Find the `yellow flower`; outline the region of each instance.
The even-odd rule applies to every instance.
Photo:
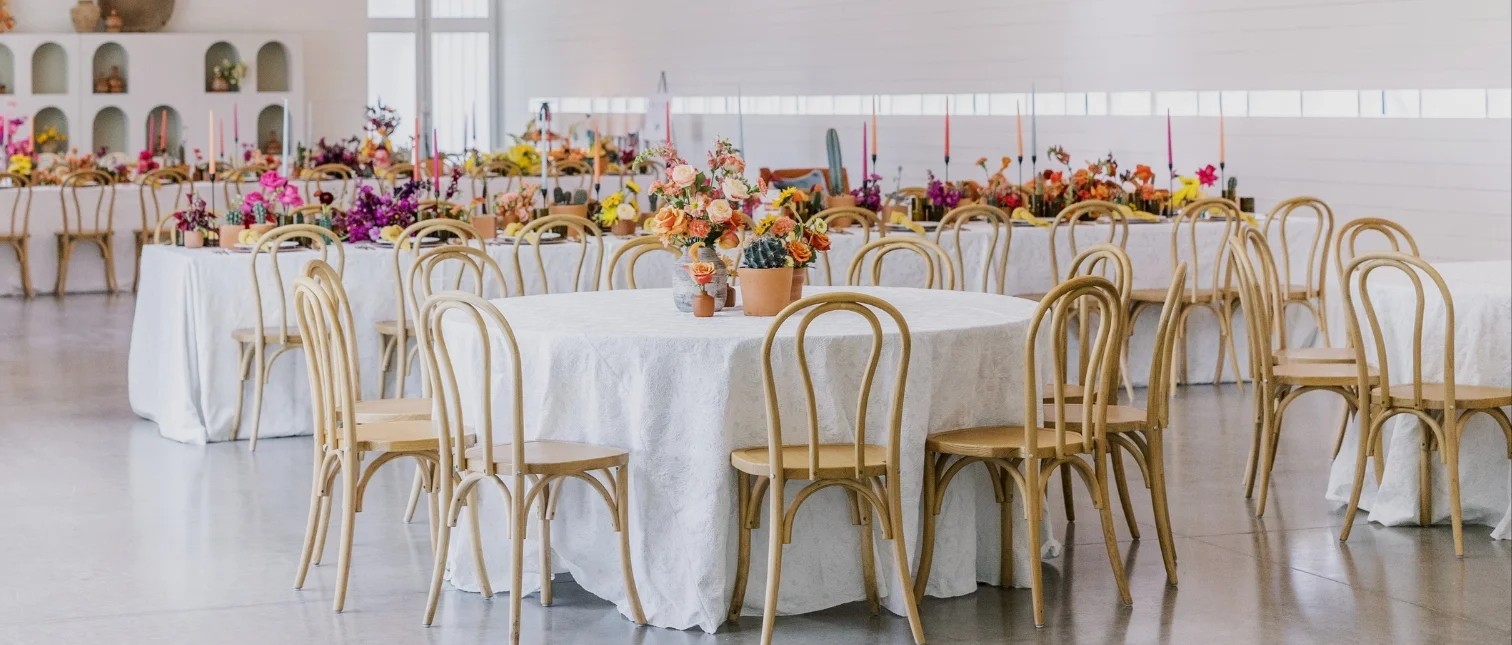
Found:
[[[621,193],[616,192],[605,198],[600,204],[604,212],[610,212],[617,208],[619,204],[623,203],[624,199]]]
[[[778,218],[778,213],[769,213],[754,225],[753,232],[757,235],[764,235],[768,233],[776,222]]]
[[[29,156],[20,154],[11,155],[8,171],[12,173],[23,175],[30,175],[32,168],[32,164]]]
[[[627,180],[625,184],[626,188],[633,193],[638,194],[642,191],[641,190],[638,184],[632,180]]]
[[[789,187],[782,190],[773,205],[779,207],[791,203],[798,192],[797,187]]]
[[[396,225],[384,226],[380,231],[380,239],[392,243],[396,243],[402,234],[404,229]]]

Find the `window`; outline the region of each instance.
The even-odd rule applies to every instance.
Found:
[[[497,16],[491,15],[491,0],[366,0],[369,20],[368,97],[370,104],[380,99],[397,110],[402,120],[395,143],[403,147],[413,138],[418,108],[423,153],[429,155],[431,131],[435,131],[442,152],[459,153],[468,148],[493,149],[497,118],[494,109],[497,86],[493,61],[498,59]]]

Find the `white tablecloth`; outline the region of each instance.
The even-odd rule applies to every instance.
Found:
[[[766,445],[767,424],[761,380],[761,344],[774,318],[748,317],[733,309],[702,320],[674,311],[668,290],[641,290],[496,300],[520,344],[526,437],[600,443],[630,450],[631,544],[638,589],[648,621],[660,627],[715,629],[723,622],[732,591],[736,552],[734,472],[728,460],[731,449]],[[890,288],[865,290],[896,305],[910,326],[913,341],[901,433],[901,491],[909,558],[917,559],[923,446],[927,434],[961,427],[1022,422],[1024,343],[1034,302],[990,295]],[[792,544],[785,550],[779,612],[792,615],[864,599],[857,537],[841,490],[821,491],[801,508]],[[974,592],[978,579],[997,583],[997,506],[981,468],[971,468],[950,490],[939,528],[930,595],[953,596]],[[810,329],[808,343],[823,441],[850,441],[855,401],[872,337],[862,318],[839,312],[819,319]],[[589,591],[616,603],[628,615],[614,536],[603,503],[584,486],[566,485],[553,528],[553,563]],[[496,432],[506,433],[513,394],[507,375],[483,375],[475,341],[454,317],[448,338],[466,406],[483,396],[475,384],[490,383]],[[773,350],[780,396],[786,441],[801,441],[807,428],[792,342],[796,319]],[[483,495],[485,557],[495,590],[509,577],[507,514],[493,495]],[[898,355],[894,327],[884,320],[889,337],[873,388],[868,420],[869,442],[882,443]],[[746,612],[759,614],[763,598],[767,521],[754,535]],[[880,593],[894,612],[902,613],[891,553],[878,533],[877,565]],[[452,584],[476,592],[479,582],[470,557],[453,557],[448,565]],[[527,587],[538,586],[533,526],[525,560]],[[1028,546],[1017,545],[1016,576],[1027,576]],[[465,531],[454,533],[454,554],[472,553]],[[1047,537],[1044,552],[1057,554],[1060,545]],[[497,348],[495,370],[508,363]],[[1015,536],[1026,536],[1021,513]],[[791,482],[788,501],[804,483]]]
[[[1512,387],[1512,273],[1512,261],[1490,261],[1434,264],[1450,289],[1455,311],[1455,384]],[[1506,438],[1494,421],[1478,413],[1467,426],[1459,448],[1462,515],[1464,523],[1494,526],[1493,539],[1512,539],[1512,465],[1507,458]],[[1369,520],[1390,526],[1417,525],[1419,512],[1419,433],[1424,431],[1415,418],[1403,415],[1387,423],[1385,475],[1379,489],[1372,474],[1367,474],[1360,502]],[[1409,383],[1416,293],[1407,279],[1395,271],[1379,270],[1371,277],[1370,294],[1382,323],[1393,384]],[[1435,286],[1425,278],[1424,287],[1427,304],[1424,316],[1424,379],[1430,382],[1442,381],[1445,311]],[[1359,429],[1351,427],[1339,457],[1333,464],[1326,494],[1328,500],[1348,504],[1355,468],[1354,449]],[[1447,469],[1434,452],[1432,478],[1432,522],[1449,523]],[[1368,334],[1368,324],[1362,317],[1363,332]],[[1340,329],[1347,323],[1337,319]]]
[[[182,442],[224,441],[229,435],[238,396],[237,354],[231,331],[253,326],[250,262],[245,254],[153,246],[144,253],[130,357],[129,382],[131,406],[138,415],[158,422],[163,435]],[[353,302],[366,394],[375,395],[378,372],[378,342],[374,322],[395,319],[393,251],[349,245],[344,281]],[[308,395],[301,354],[294,352],[279,359],[266,390],[261,437],[309,434]],[[1007,294],[1046,291],[1052,286],[1047,228],[1016,228],[1009,258]],[[1170,224],[1143,224],[1131,226],[1126,247],[1133,262],[1136,288],[1163,288],[1170,282]],[[1190,317],[1190,378],[1199,384],[1210,379],[1217,357],[1217,327],[1210,315],[1199,313]],[[1130,349],[1130,377],[1136,386],[1147,381],[1158,312],[1149,310],[1137,321]],[[978,222],[961,235],[968,287],[978,289],[991,238],[990,229]],[[565,243],[541,247],[553,292],[561,292],[570,282],[582,244]],[[892,253],[885,259],[882,283],[888,286],[922,286],[923,261],[907,253]],[[637,267],[638,287],[670,287],[674,256],[660,252],[643,257]],[[830,259],[838,281],[864,239],[858,233],[834,234]],[[289,281],[315,253],[280,253],[283,273]],[[1223,232],[1222,225],[1205,223],[1197,227],[1201,249],[1216,249]],[[542,293],[532,249],[521,257],[529,293]],[[513,281],[513,247],[490,244],[489,251]],[[1310,322],[1294,307],[1293,341],[1306,345],[1313,331]],[[1241,370],[1245,364],[1242,316],[1235,323]],[[625,240],[604,236],[604,263]],[[265,315],[274,323],[275,300],[265,292]],[[593,254],[591,246],[581,285],[589,288]],[[1072,255],[1062,236],[1059,255],[1064,267]],[[616,270],[615,284],[624,287],[623,265]],[[816,269],[809,278],[817,286],[826,281]],[[954,235],[946,235],[943,242],[954,255]],[[1203,270],[1202,285],[1209,283],[1211,271]],[[1225,380],[1234,379],[1232,369],[1225,369]],[[610,319],[623,312],[603,312]]]

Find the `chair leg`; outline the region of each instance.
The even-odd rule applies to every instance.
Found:
[[[429,627],[433,622],[439,600],[449,549],[451,525],[449,519],[452,515],[450,505],[455,502],[450,499],[440,500],[447,507],[441,515],[442,520],[436,527],[437,538],[426,608],[422,624]],[[481,552],[478,543],[479,536],[475,519],[477,509],[475,492],[470,491],[468,512],[471,517],[469,521],[472,526],[475,555],[481,564]]]
[[[1060,473],[1066,519],[1069,523],[1075,521],[1074,503],[1072,496],[1072,484],[1071,473],[1065,469],[1061,469]]]
[[[1370,449],[1371,439],[1376,430],[1373,423],[1369,423],[1362,417],[1357,436],[1355,469],[1350,496],[1339,538],[1341,542],[1347,541],[1353,527],[1355,517],[1359,509],[1359,500],[1362,494],[1368,453]],[[1348,407],[1346,403],[1346,412]]]
[[[1459,474],[1458,439],[1466,419],[1462,418],[1457,419],[1451,414],[1446,414],[1444,428],[1445,440],[1440,448],[1446,458],[1446,465],[1449,493],[1450,514],[1456,557],[1464,558],[1464,543]]]
[[[1030,574],[1030,581],[1034,621],[1037,628],[1042,628],[1045,624],[1044,594],[1040,550],[1041,519],[1045,502],[1042,495],[1038,494],[1040,484],[1041,466],[1039,459],[1031,458],[1024,460],[1025,466],[1024,487],[1026,491],[1025,498]]]
[[[412,519],[418,504],[425,477],[424,473],[420,469],[425,467],[425,463],[421,462],[417,467],[406,508],[403,518],[403,522],[407,524],[412,522]]]
[[[937,516],[934,511],[937,493],[936,455],[927,451],[924,455],[920,519],[922,524],[919,563],[914,579],[913,593],[918,600],[922,601],[930,574],[934,545]]]
[[[852,512],[852,523],[859,527],[860,554],[863,578],[863,586],[869,612],[874,616],[880,614],[880,606],[876,575],[871,506],[867,500],[859,498],[854,491],[847,490]]]
[[[1262,444],[1265,432],[1264,415],[1264,408],[1270,400],[1269,385],[1264,383],[1256,382],[1253,403],[1253,411],[1254,417],[1250,447],[1247,455],[1245,472],[1242,481],[1245,499],[1250,499],[1253,495],[1255,482],[1262,456]]]
[[[1431,476],[1433,444],[1433,433],[1427,428],[1422,428],[1421,433],[1418,467],[1419,473],[1419,526],[1427,527],[1432,525],[1432,480]]]
[[[751,529],[749,525],[749,499],[751,491],[750,478],[744,473],[736,471],[737,506],[737,528],[738,548],[735,578],[731,602],[727,616],[728,622],[738,622],[745,597],[747,578],[749,572],[751,540]]]
[[[293,587],[298,590],[302,588],[308,571],[314,547],[320,515],[320,510],[326,499],[322,492],[324,478],[323,463],[318,454],[312,478],[310,504],[307,521],[307,525],[300,558]]]
[[[1132,606],[1132,598],[1130,593],[1121,555],[1118,546],[1111,508],[1111,501],[1108,480],[1108,469],[1104,459],[1107,455],[1093,455],[1097,462],[1094,469],[1097,489],[1094,493],[1094,503],[1099,507],[1101,522],[1107,550],[1121,602],[1126,606]]]
[[[783,489],[779,480],[773,479],[769,496],[769,547],[766,590],[763,611],[762,633],[760,641],[761,645],[771,645],[780,586],[784,530],[785,526],[784,515],[785,498]]]
[[[332,503],[332,499],[329,489],[321,499],[320,516],[318,522],[312,564],[318,566],[322,564],[324,549],[328,532]]]
[[[246,382],[250,375],[253,345],[239,342],[240,363],[239,368],[239,382],[237,392],[236,408],[233,418],[229,436],[230,441],[237,440],[239,432],[246,394],[244,390]]]
[[[1148,450],[1146,459],[1151,478],[1150,487],[1157,532],[1169,585],[1177,586],[1176,555],[1170,522],[1164,470],[1163,445],[1163,430],[1159,428],[1152,428],[1146,432]]]
[[[113,236],[108,235],[101,239],[96,239],[96,242],[100,249],[102,258],[105,265],[105,273],[107,284],[108,292],[113,295],[119,292],[116,276],[111,245],[113,241]]]
[[[538,597],[539,605],[545,607],[552,605],[552,571],[550,537],[551,525],[551,517],[548,509],[553,491],[550,483],[541,484],[542,489],[538,498],[539,502],[538,510],[539,530],[539,558],[540,592]]]
[[[480,582],[480,593],[485,598],[492,598],[493,592],[488,577],[484,558],[479,517],[480,510],[477,491],[475,487],[466,498],[469,528],[473,547],[474,564],[478,571]],[[438,542],[443,550],[446,539],[444,532]],[[448,509],[443,514],[443,518],[450,517]],[[446,566],[443,560],[442,567]],[[446,525],[444,520],[441,525]]]
[[[355,521],[356,491],[361,464],[359,454],[349,450],[343,454],[341,467],[342,489],[342,520],[340,532],[340,541],[338,553],[337,578],[333,608],[335,612],[343,612],[348,583]]]
[[[55,284],[54,295],[61,298],[66,292],[66,284],[69,264],[71,263],[71,254],[73,246],[72,239],[65,237],[58,237],[57,240],[59,264]]]
[[[1263,422],[1265,429],[1262,445],[1262,454],[1260,470],[1259,496],[1256,513],[1257,518],[1263,516],[1267,504],[1269,481],[1279,446],[1279,436],[1283,420],[1277,414],[1271,399],[1267,399]]]
[[[12,243],[16,250],[18,259],[20,276],[24,297],[30,299],[35,297],[29,265],[28,239],[24,237]]]
[[[1121,504],[1126,523],[1132,539],[1136,540],[1140,539],[1140,535],[1127,485],[1125,469],[1119,447],[1109,445],[1109,456],[1111,460],[1116,488]]]
[[[889,498],[887,512],[892,538],[894,557],[900,589],[907,590],[913,587],[910,579],[909,562],[907,554],[898,491],[901,481],[888,481],[887,486]],[[902,595],[905,605],[905,609],[915,643],[919,645],[926,643],[915,595],[905,591]],[[775,611],[775,603],[768,608]]]
[[[255,379],[254,384],[252,419],[249,450],[255,452],[259,436],[261,410],[262,412],[264,385],[267,379],[268,366],[264,356],[265,346],[261,339],[254,341]]]
[[[527,493],[524,476],[516,473],[513,477],[512,494],[510,498],[511,512],[511,562],[510,597],[510,617],[509,640],[510,645],[518,645],[520,632],[523,577],[524,544],[529,510],[524,501]]]
[[[1003,491],[1003,500],[1000,504],[1000,549],[1000,586],[1004,588],[1012,587],[1013,581],[1014,554],[1013,529],[1013,503],[1015,491],[1015,484],[1010,474],[1002,470],[999,475],[1001,480],[1000,485]]]
[[[145,241],[144,236],[145,232],[134,237],[134,258],[133,277],[132,292],[136,293],[139,287],[141,274],[140,265],[141,267],[141,258]]]
[[[629,510],[628,497],[629,490],[628,471],[628,464],[619,467],[616,474],[615,500],[621,555],[621,565],[626,586],[627,599],[631,607],[633,621],[639,625],[647,625],[642,605],[634,578],[630,548]]]

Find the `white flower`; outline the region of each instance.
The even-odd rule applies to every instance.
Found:
[[[724,194],[727,198],[739,201],[744,201],[750,197],[749,189],[744,182],[737,178],[729,177],[723,181],[721,187]]]
[[[622,203],[616,207],[615,212],[616,220],[634,222],[638,219],[638,213],[635,207],[627,203]]]
[[[674,167],[670,173],[671,179],[675,187],[682,188],[692,185],[696,179],[699,170],[687,164],[683,164]]]
[[[712,222],[723,224],[729,222],[733,216],[733,211],[728,201],[721,199],[711,201],[706,210]]]

